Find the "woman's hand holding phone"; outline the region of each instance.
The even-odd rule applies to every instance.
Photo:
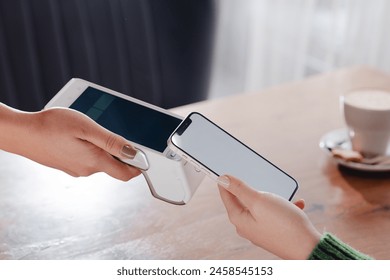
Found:
[[[221,197],[228,213],[229,219],[236,228],[239,235],[247,239],[256,245],[284,259],[306,259],[319,241],[322,236],[314,227],[307,216],[303,211],[304,205],[304,200],[299,200],[294,204],[274,194],[261,192],[249,187],[243,182],[231,176],[222,176],[218,178],[218,183]]]
[[[190,163],[198,167],[215,180],[222,174],[231,174],[244,180],[254,188],[258,190],[274,193],[290,201],[299,187],[295,179],[273,164],[217,125],[199,113],[192,111],[172,134],[168,141],[170,148],[182,157],[189,159]]]

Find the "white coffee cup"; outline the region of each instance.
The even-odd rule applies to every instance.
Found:
[[[390,152],[390,92],[382,90],[372,89],[361,89],[347,93],[341,97],[342,106],[344,114],[345,121],[348,128],[353,150],[360,152],[364,157],[371,157],[379,155],[384,155]]]

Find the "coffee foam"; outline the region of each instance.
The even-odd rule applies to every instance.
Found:
[[[377,90],[361,90],[347,94],[344,98],[345,103],[351,106],[369,110],[390,110],[390,92],[383,91]]]

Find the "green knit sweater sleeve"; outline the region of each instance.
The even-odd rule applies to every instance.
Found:
[[[372,259],[370,256],[363,254],[358,251],[354,249],[337,238],[329,233],[325,233],[310,255],[308,259],[311,260],[365,260]]]

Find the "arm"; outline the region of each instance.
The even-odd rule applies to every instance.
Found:
[[[108,131],[83,114],[70,109],[57,108],[31,113],[16,110],[0,103],[0,149],[26,157],[41,164],[61,170],[73,176],[87,176],[97,172],[104,172],[115,178],[126,181],[140,174],[140,170],[129,166],[113,158],[112,155],[121,158],[133,158],[136,152],[125,139]]]
[[[301,210],[305,207],[302,199],[294,204],[280,197],[270,193],[259,192],[249,187],[239,180],[231,176],[221,176],[218,181],[221,198],[227,210],[230,221],[235,225],[239,235],[247,239],[257,246],[261,247],[278,256],[285,259],[360,259],[369,257],[361,254],[332,236],[328,234],[323,235],[316,230],[305,213]]]

